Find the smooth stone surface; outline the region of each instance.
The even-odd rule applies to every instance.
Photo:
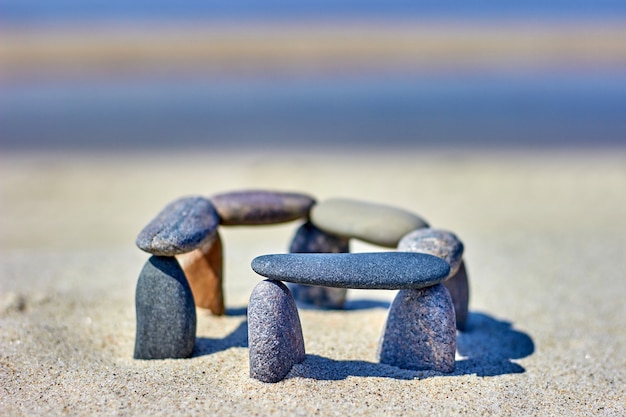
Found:
[[[445,230],[428,228],[425,228],[412,231],[403,237],[400,241],[397,248],[398,251],[425,253],[439,257],[449,263],[451,271],[449,276],[453,276],[458,270],[461,263],[464,248],[463,244],[455,234]]]
[[[351,238],[355,238],[385,247],[395,248],[402,237],[413,230],[429,226],[426,222],[415,214],[399,208],[355,200],[338,198],[327,200],[314,206],[311,211],[311,220],[319,228],[329,233]]]
[[[301,325],[295,302],[288,288],[280,281],[265,280],[256,285],[250,297],[248,309],[248,336],[250,368],[250,377],[265,382],[277,382],[283,380],[294,365],[301,362],[305,359],[305,349]]]
[[[299,227],[291,243],[290,248],[290,253],[349,253],[349,239],[329,234],[315,227],[311,222],[307,222]],[[288,287],[291,291],[296,301],[314,305],[319,307],[326,308],[341,309],[345,303],[347,293],[347,289],[306,285],[300,284],[289,283]]]
[[[219,213],[221,225],[261,225],[287,222],[308,216],[311,206],[316,202],[313,198],[305,194],[286,192],[255,190],[248,190],[212,195],[211,200]]]
[[[196,324],[196,312],[192,293],[184,274],[175,258],[151,256],[140,273],[136,289],[136,318],[137,322],[134,358],[141,359],[189,358],[192,354],[195,342]]]
[[[192,251],[202,245],[206,240],[211,238],[216,230],[219,223],[218,213],[211,202],[203,197],[193,196],[178,199],[166,206],[139,234],[136,240],[136,245],[141,249],[154,255],[165,256],[171,256]]]
[[[215,315],[223,315],[225,311],[223,292],[223,268],[222,245],[220,236],[217,231],[213,238],[194,251],[176,256],[179,263],[184,272],[191,289],[197,307],[208,309]]]
[[[265,255],[254,258],[251,264],[253,270],[259,274],[271,279],[309,285],[318,285],[332,287],[362,289],[398,289],[421,288],[438,284],[448,277],[449,265],[444,261],[431,255],[406,252],[376,252],[374,253],[335,254],[285,254]]]
[[[443,282],[443,284],[450,294],[455,309],[456,323],[457,330],[461,331],[465,330],[468,316],[469,292],[469,285],[468,278],[464,261],[461,261],[460,267],[455,275]]]
[[[432,287],[416,290],[405,290],[399,291],[390,308],[384,332],[380,340],[377,356],[379,362],[405,369],[420,370],[433,370],[448,373],[452,372],[455,366],[456,332],[454,310],[450,296],[444,286],[440,284]]]

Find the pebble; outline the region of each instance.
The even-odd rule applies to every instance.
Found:
[[[176,257],[186,277],[192,291],[196,306],[210,310],[215,315],[221,315],[225,314],[225,310],[223,292],[223,268],[222,245],[219,232],[215,232],[214,238],[204,243],[200,248],[188,253],[177,255]]]
[[[433,370],[446,373],[452,372],[455,366],[456,334],[454,310],[450,296],[444,286],[441,284],[423,289],[399,291],[390,308],[384,332],[380,341],[377,354],[377,361],[404,369],[419,370]]]
[[[290,253],[349,253],[349,239],[326,233],[316,227],[311,222],[307,222],[299,227],[291,243],[290,248]],[[292,293],[296,301],[324,308],[340,309],[344,306],[347,294],[347,289],[343,288],[334,288],[290,283],[288,286]]]
[[[215,233],[219,222],[218,214],[211,202],[203,197],[193,196],[178,199],[166,206],[139,234],[136,240],[136,245],[141,249],[154,255],[163,256],[171,256],[192,251],[200,246]]]
[[[315,201],[312,197],[304,194],[297,193],[253,190],[224,193],[215,195],[211,199],[219,214],[221,225],[261,225],[287,222],[308,216],[309,212]]]
[[[458,270],[461,263],[464,247],[462,243],[455,234],[444,230],[427,228],[412,231],[403,237],[398,244],[397,251],[424,253],[436,256],[446,261],[450,266],[450,276],[453,276]]]
[[[295,302],[288,288],[281,282],[269,280],[259,282],[251,294],[248,309],[248,336],[250,368],[250,377],[265,382],[273,383],[283,380],[294,365],[301,362],[305,359],[305,349],[301,325]]]
[[[450,294],[455,309],[456,323],[457,330],[464,331],[467,323],[469,298],[469,285],[468,278],[464,262],[462,261],[457,273],[443,283]]]
[[[140,273],[136,289],[136,318],[137,322],[134,358],[141,359],[189,358],[192,354],[195,342],[196,322],[196,312],[192,293],[184,274],[175,258],[151,256]]]
[[[252,260],[251,267],[256,273],[271,279],[309,285],[318,285],[332,287],[362,289],[400,289],[421,288],[438,284],[448,277],[449,269],[447,262],[428,254],[405,252],[375,252],[375,253],[305,254],[285,254],[263,255]]]
[[[355,238],[385,247],[395,248],[402,237],[411,231],[419,228],[428,227],[427,223],[419,217],[405,210],[389,206],[355,200],[338,198],[327,200],[314,206],[311,211],[311,220],[319,228],[329,233],[351,238]]]

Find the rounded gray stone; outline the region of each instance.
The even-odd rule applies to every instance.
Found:
[[[385,247],[395,248],[402,237],[411,231],[419,228],[428,227],[427,223],[417,215],[402,209],[384,205],[348,199],[341,199],[337,198],[327,200],[314,206],[311,211],[311,220],[319,228],[329,233],[349,238],[355,238]]]
[[[290,253],[349,253],[349,239],[329,234],[317,228],[311,222],[307,222],[299,227],[291,243],[290,248]],[[324,308],[338,309],[342,308],[345,303],[347,293],[347,289],[316,286],[290,283],[288,286],[292,293],[296,301],[305,303]]]
[[[271,279],[309,285],[318,285],[330,287],[364,289],[398,289],[421,288],[438,284],[448,277],[449,271],[449,264],[439,258],[428,254],[405,252],[376,252],[374,253],[304,254],[286,254],[264,255],[253,259],[251,266],[256,273]]]
[[[455,309],[456,323],[457,330],[461,331],[465,330],[468,316],[469,292],[469,285],[468,278],[464,261],[461,261],[460,267],[455,275],[448,279],[443,283],[450,294]]]
[[[172,256],[189,252],[199,247],[207,240],[212,238],[216,231],[219,223],[218,213],[210,201],[200,196],[192,196],[178,199],[166,206],[139,234],[136,240],[136,245],[141,249],[154,255],[163,256]]]
[[[250,370],[250,377],[265,382],[273,383],[281,381],[289,372],[294,364],[302,362],[305,358],[305,349],[301,325],[295,302],[288,288],[281,282],[269,280],[265,280],[256,285],[251,295],[248,308],[248,335]]]
[[[452,372],[455,366],[456,334],[454,310],[451,299],[445,287],[441,284],[424,289],[399,291],[390,308],[385,328],[378,347],[377,360],[382,363],[405,369],[420,370],[432,370],[448,373]]]
[[[145,264],[140,274],[136,289],[136,318],[137,322],[134,355],[135,359],[187,358],[191,356],[194,348],[196,327],[196,313],[193,295],[183,272],[175,258],[152,256]]]
[[[307,217],[311,208],[315,201],[312,197],[305,194],[297,193],[256,190],[246,190],[219,194],[212,196],[211,200],[219,213],[221,225],[261,225],[281,223]]]
[[[464,248],[463,244],[456,235],[446,230],[427,228],[423,228],[411,232],[402,237],[398,245],[397,250],[410,252],[425,253],[433,255],[445,260],[450,266],[450,276],[453,276],[458,270],[461,263]]]

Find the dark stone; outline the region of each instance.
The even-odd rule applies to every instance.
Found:
[[[139,277],[136,290],[136,316],[137,322],[134,358],[141,359],[187,358],[191,356],[195,343],[196,321],[196,314],[193,296],[183,272],[175,258],[152,256],[146,263]]]
[[[469,287],[468,278],[465,266],[464,261],[461,261],[460,267],[455,275],[448,279],[443,283],[449,292],[454,306],[456,318],[456,328],[461,331],[465,330],[468,315],[469,293]]]
[[[329,233],[350,238],[355,238],[381,246],[395,248],[402,237],[413,230],[424,227],[428,227],[427,223],[417,215],[402,209],[390,206],[355,200],[335,198],[327,200],[314,206],[311,211],[311,221],[319,228]]]
[[[349,253],[349,239],[329,234],[315,227],[311,222],[307,222],[298,229],[291,243],[290,248],[290,253]],[[296,301],[314,305],[319,307],[339,309],[343,307],[347,294],[347,289],[343,288],[333,288],[290,283],[288,286],[292,292]]]
[[[265,280],[256,285],[251,295],[248,308],[248,337],[250,365],[250,377],[265,382],[278,382],[284,379],[294,365],[301,362],[305,359],[305,353],[304,342],[301,325],[295,302],[288,288],[281,282],[269,280]]]
[[[402,252],[375,252],[377,253],[305,254],[280,254],[259,256],[252,261],[251,265],[253,270],[259,274],[271,279],[309,285],[318,285],[330,287],[364,289],[410,289],[421,288],[438,284],[448,277],[449,271],[449,265],[444,261],[434,256],[420,253]]]
[[[439,257],[449,263],[451,271],[449,276],[453,276],[458,270],[461,263],[464,247],[462,243],[455,234],[448,231],[437,229],[426,228],[413,231],[402,237],[398,245],[397,250],[410,252],[425,253]]]
[[[246,191],[231,192],[215,195],[210,198],[219,213],[221,225],[262,225],[286,222],[309,216],[309,212],[316,200],[305,194],[282,192],[250,190]]]
[[[211,238],[217,229],[219,222],[218,214],[210,200],[197,196],[181,198],[169,204],[141,231],[136,240],[136,245],[141,249],[149,253],[160,256],[172,256],[188,252],[198,248],[207,240]]]
[[[420,370],[433,370],[448,373],[452,372],[455,366],[456,334],[454,310],[450,296],[444,286],[440,284],[435,286],[416,290],[405,290],[399,291],[390,308],[384,332],[379,344],[377,359],[382,363],[405,369]]]

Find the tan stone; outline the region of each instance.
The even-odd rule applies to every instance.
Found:
[[[215,315],[223,315],[225,311],[222,284],[223,269],[222,246],[221,239],[218,233],[216,232],[215,238],[210,240],[199,248],[193,251],[184,254],[178,255],[176,257],[187,278],[193,294],[196,306],[208,309]]]

